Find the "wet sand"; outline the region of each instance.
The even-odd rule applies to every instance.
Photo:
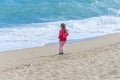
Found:
[[[57,45],[38,47],[32,48],[19,50],[2,52],[0,54],[0,80],[120,80],[120,35],[119,33],[117,34],[112,34],[103,36],[99,38],[87,41],[72,43],[65,45],[65,55],[61,56],[57,55],[58,53],[58,47]]]

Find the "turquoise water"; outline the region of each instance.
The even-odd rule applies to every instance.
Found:
[[[113,33],[120,32],[120,0],[0,0],[0,51],[10,50],[17,49],[27,48],[29,47],[42,46],[49,43],[56,42],[58,41],[57,37],[60,23],[66,23],[68,29],[70,34],[68,38],[70,40],[82,39],[96,37],[107,34]]]
[[[74,19],[72,20],[79,19],[83,19],[87,18],[100,16],[105,15],[107,15],[120,16],[117,12],[118,9],[119,11],[120,5],[120,0],[1,0],[0,3],[0,23],[3,24],[24,24],[35,23],[53,21],[65,20],[69,20]]]

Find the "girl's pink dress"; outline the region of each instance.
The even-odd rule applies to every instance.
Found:
[[[59,52],[63,52],[63,47],[67,40],[68,32],[66,31],[65,33],[64,29],[61,29],[59,32],[59,37],[58,35],[59,41]]]

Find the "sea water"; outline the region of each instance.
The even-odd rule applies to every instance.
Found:
[[[65,23],[69,31],[69,35],[68,40],[72,40],[83,39],[101,36],[107,34],[120,32],[120,0],[0,0],[0,51],[2,51],[20,49],[38,46],[42,46],[46,44],[52,43],[58,41],[58,32],[60,28],[60,23]]]

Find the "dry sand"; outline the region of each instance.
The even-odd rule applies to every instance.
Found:
[[[0,80],[120,80],[120,34],[111,34],[96,39],[82,42],[79,42],[68,44],[65,46],[65,55],[61,56],[57,55],[58,51],[57,53],[58,48],[57,45],[40,47],[26,49],[13,51],[1,52],[0,55]]]

